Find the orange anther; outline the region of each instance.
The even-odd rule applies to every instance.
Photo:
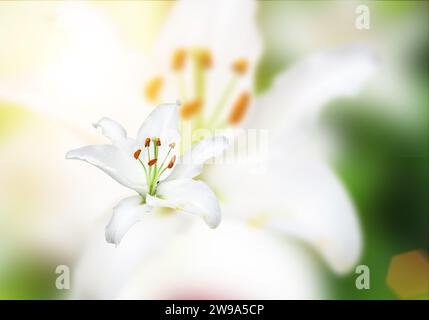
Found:
[[[236,74],[241,75],[242,75],[247,71],[248,67],[248,62],[246,59],[242,58],[240,58],[233,62],[232,67],[232,69]]]
[[[139,158],[141,151],[141,149],[139,149],[135,151],[134,154],[134,158],[137,159]]]
[[[171,159],[167,167],[169,169],[171,169],[174,165],[176,159],[176,155],[174,155]]]
[[[236,101],[232,108],[231,112],[229,116],[228,120],[230,124],[235,124],[239,122],[242,119],[246,112],[250,101],[250,94],[247,92],[243,92]]]
[[[160,90],[161,90],[163,83],[163,79],[161,76],[157,76],[149,80],[144,89],[144,93],[146,98],[151,102],[156,102],[158,98]]]
[[[184,49],[180,48],[176,50],[175,50],[172,56],[171,64],[171,68],[175,71],[179,71],[182,70],[185,64],[186,58],[186,52]]]
[[[212,66],[213,62],[212,56],[211,52],[207,49],[198,49],[196,52],[196,57],[200,65],[205,68],[209,68]]]
[[[202,106],[202,102],[200,99],[196,99],[184,103],[181,108],[180,111],[181,117],[184,119],[188,119],[198,112],[199,112]]]
[[[152,166],[153,165],[157,162],[157,158],[155,158],[149,161],[148,162],[148,166]]]

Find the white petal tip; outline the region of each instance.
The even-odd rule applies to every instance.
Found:
[[[75,159],[75,156],[74,156],[72,151],[68,151],[65,155],[65,159]]]
[[[107,225],[105,229],[105,238],[107,243],[112,244],[117,248],[119,246],[120,242],[120,240],[116,239],[116,242],[115,240],[113,234],[112,236],[112,232],[109,228],[109,225]]]
[[[92,125],[96,130],[100,125],[100,124],[103,120],[105,118],[101,118],[99,121],[95,122],[92,123]]]
[[[214,224],[213,223],[209,224],[208,224],[211,229],[215,229],[220,225],[220,221]]]
[[[220,213],[219,212],[218,216],[212,217],[205,217],[204,220],[208,226],[212,229],[215,229],[220,225],[221,221]]]

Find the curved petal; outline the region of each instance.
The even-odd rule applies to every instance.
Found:
[[[284,212],[279,211],[270,218],[267,223],[269,227],[282,233],[298,237],[306,241],[316,248],[335,271],[339,273],[344,273],[350,270],[357,262],[360,256],[362,244],[361,233],[356,211],[349,196],[337,177],[325,163],[312,159],[308,161],[303,161],[290,171],[279,170],[273,180],[274,193],[279,197],[283,198],[284,204],[277,209],[286,208]],[[285,188],[285,181],[288,182]]]
[[[180,159],[168,179],[169,180],[175,179],[192,178],[200,174],[202,171],[204,163],[210,159],[219,155],[225,150],[228,145],[228,139],[223,136],[218,136],[216,137],[208,138],[201,141],[193,145],[191,149],[186,152]]]
[[[114,145],[119,148],[125,152],[129,152],[130,154],[134,151],[135,145],[135,141],[132,139],[127,137],[127,133],[125,129],[121,125],[115,121],[106,117],[104,117],[97,122],[92,125],[96,128],[100,128],[103,135],[109,139],[112,143]]]
[[[119,294],[128,284],[136,273],[146,264],[152,264],[155,257],[164,251],[165,246],[170,242],[176,240],[176,235],[181,234],[189,228],[192,216],[186,217],[175,215],[159,214],[154,212],[150,214],[142,214],[142,219],[129,230],[119,246],[107,245],[104,238],[104,230],[105,218],[99,221],[91,227],[88,240],[81,249],[81,253],[74,269],[74,274],[72,286],[71,299],[117,299]]]
[[[348,194],[338,179],[322,158],[309,152],[304,155],[295,150],[286,156],[279,155],[279,159],[271,159],[267,166],[268,171],[261,174],[257,174],[244,164],[232,165],[226,165],[221,168],[214,166],[205,172],[206,178],[222,199],[222,211],[229,215],[234,215],[246,220],[252,225],[260,227],[267,227],[288,236],[296,237],[303,240],[317,250],[332,268],[339,273],[344,273],[351,269],[359,259],[362,244],[361,233],[356,211]],[[258,196],[252,196],[256,189]]]
[[[139,165],[137,161],[127,154],[123,152],[113,145],[90,145],[67,152],[66,159],[76,159],[85,161],[99,168],[121,184],[140,193],[145,193],[147,189],[144,171]]]
[[[145,120],[138,132],[137,141],[139,145],[143,146],[146,138],[156,137],[161,139],[161,147],[158,148],[158,157],[159,163],[165,162],[168,163],[174,156],[178,157],[180,143],[179,120],[178,110],[179,104],[178,102],[174,104],[162,104],[155,108]],[[162,179],[166,179],[171,174],[171,170],[167,170],[163,175]],[[177,146],[170,150],[169,144],[173,143]],[[146,157],[146,152],[144,152],[142,157]],[[152,146],[149,151],[152,152]]]
[[[105,233],[106,241],[113,244],[118,245],[123,237],[133,225],[137,222],[142,218],[144,214],[151,211],[151,207],[143,203],[141,196],[131,196],[120,201],[113,209],[113,214],[108,224],[105,229]]]
[[[193,224],[187,232],[176,238],[164,247],[162,251],[147,264],[142,266],[135,275],[119,293],[119,299],[206,299],[213,300],[224,299],[318,299],[323,298],[323,286],[317,264],[308,252],[292,241],[285,241],[278,235],[274,234],[268,230],[259,230],[248,227],[240,221],[226,218],[215,232],[208,232],[205,224]]]
[[[137,142],[143,146],[146,138],[158,137],[162,140],[168,143],[174,142],[178,144],[180,138],[179,127],[178,103],[172,104],[162,104],[155,108],[149,115],[143,123],[138,132],[137,137]]]
[[[166,181],[159,184],[157,192],[157,197],[147,196],[146,200],[148,205],[153,206],[173,208],[181,212],[191,213],[201,217],[212,229],[219,225],[221,218],[221,214],[218,202],[216,197],[212,190],[203,182],[190,179],[182,179],[180,180]]]
[[[375,71],[377,63],[373,52],[366,47],[351,46],[317,54],[309,57],[295,66],[278,76],[270,90],[255,102],[255,107],[250,111],[247,120],[247,126],[255,128],[272,128],[276,131],[281,131],[298,123],[315,120],[323,106],[329,101],[337,97],[355,95]]]

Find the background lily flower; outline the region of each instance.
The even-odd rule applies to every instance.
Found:
[[[390,257],[406,248],[426,247],[427,230],[426,153],[427,121],[426,58],[426,6],[418,2],[370,3],[371,29],[359,31],[354,24],[357,1],[315,3],[311,2],[185,1],[175,2],[41,2],[0,2],[0,110],[0,298],[69,298],[68,291],[55,290],[55,267],[60,264],[70,265],[73,298],[221,298],[327,298],[393,298],[385,282]],[[129,195],[127,189],[93,168],[62,159],[71,146],[102,144],[103,138],[90,129],[90,121],[106,115],[134,131],[158,102],[181,100],[182,146],[188,147],[221,127],[234,143],[227,151],[235,162],[206,167],[199,179],[208,183],[218,198],[223,215],[219,228],[212,230],[199,219],[170,208],[156,208],[152,214],[136,213],[143,222],[133,225],[117,248],[105,243],[105,228],[111,217],[111,208]],[[313,253],[319,253],[338,274],[352,269],[362,251],[360,262],[371,267],[371,291],[355,290],[353,273],[340,277],[329,272]],[[121,172],[121,183],[145,193],[161,190],[145,180],[124,178],[130,167]],[[178,167],[183,148],[176,147],[177,157],[167,156],[177,173],[201,172],[203,165]],[[237,155],[245,132],[262,134],[260,143]],[[134,164],[147,153],[133,147],[134,142],[122,139]],[[374,67],[374,57],[368,47],[375,48],[381,68],[369,86],[364,86]],[[109,131],[109,138],[121,140],[123,128]],[[110,125],[107,117],[95,125],[102,129]],[[155,195],[150,199],[173,205]],[[127,211],[133,197],[120,207]],[[160,182],[167,183],[175,177],[171,175]],[[163,22],[166,27],[157,32]]]
[[[203,177],[212,184],[222,200],[221,205],[227,217],[239,217],[244,223],[264,227],[281,234],[301,238],[318,250],[335,271],[342,273],[349,271],[359,258],[361,247],[361,237],[356,213],[351,201],[343,187],[331,170],[323,153],[315,147],[320,145],[317,136],[317,117],[322,107],[330,100],[338,96],[355,95],[376,68],[372,52],[365,47],[352,46],[313,55],[280,75],[271,89],[261,97],[255,97],[251,83],[256,63],[261,51],[255,24],[253,4],[245,6],[239,30],[248,36],[240,38],[240,33],[229,32],[227,36],[239,43],[242,55],[227,50],[228,54],[219,54],[220,62],[214,52],[221,47],[223,26],[206,22],[215,21],[215,12],[225,19],[236,15],[223,17],[218,8],[214,11],[198,2],[185,1],[175,7],[161,35],[151,63],[164,77],[155,76],[146,83],[145,96],[148,101],[156,101],[179,96],[185,100],[180,110],[184,123],[190,123],[195,133],[200,128],[226,128],[233,125],[241,125],[246,128],[269,129],[267,173],[255,175],[239,160],[233,165],[220,165],[215,169],[211,167]],[[78,273],[85,279],[88,271],[88,259],[95,261],[86,253]],[[201,25],[197,27],[194,20],[188,21],[187,16],[191,10],[194,14],[196,9],[201,20]],[[238,72],[235,63],[245,61],[244,72]],[[247,88],[245,96],[239,94],[239,82]],[[219,92],[219,83],[228,84],[224,93]],[[232,74],[234,78],[233,85],[227,83]],[[243,154],[235,156],[245,158],[250,155]],[[258,197],[248,197],[257,191]],[[215,105],[220,96],[221,106]],[[84,289],[80,286],[77,290],[83,294]],[[214,121],[210,116],[215,110]],[[136,263],[133,270],[140,270]],[[79,283],[84,287],[83,282],[80,278]],[[140,266],[146,265],[143,259]],[[237,56],[242,60],[234,60]]]
[[[282,241],[282,236],[274,234],[268,230],[250,228],[239,221],[226,218],[214,232],[207,232],[204,225],[195,223],[186,231],[167,243],[150,262],[142,265],[117,293],[117,297],[121,299],[253,299],[317,299],[320,295],[321,281],[315,270],[315,265],[309,254],[293,243]]]
[[[326,146],[323,132],[317,124],[318,116],[323,106],[331,99],[341,96],[355,95],[375,70],[376,66],[375,58],[369,49],[358,47],[347,47],[311,56],[278,76],[273,85],[265,94],[257,98],[245,120],[245,125],[249,128],[269,129],[266,170],[259,174],[252,172],[251,164],[245,161],[218,169],[212,168],[212,177],[207,177],[214,186],[224,194],[224,206],[232,206],[226,212],[243,216],[251,222],[290,236],[295,236],[306,241],[318,250],[335,271],[342,273],[349,270],[357,263],[361,250],[361,238],[357,216],[351,200],[341,183],[329,167],[329,158],[326,150],[320,147]],[[242,201],[250,193],[258,189],[258,197]],[[240,188],[232,187],[240,183]],[[265,152],[259,149],[252,152]],[[246,154],[251,159],[253,154]]]
[[[192,129],[225,127],[228,123],[237,124],[254,95],[253,88],[253,80],[262,51],[262,45],[255,21],[257,4],[247,0],[231,1],[191,1],[176,4],[168,18],[151,52],[146,58],[144,93],[147,102],[162,101],[174,96],[182,101],[180,113],[184,122],[192,124]]]
[[[220,222],[220,209],[215,195],[206,184],[192,179],[201,173],[204,162],[222,152],[227,147],[227,140],[223,137],[208,138],[199,142],[182,157],[186,160],[176,166],[175,160],[178,155],[176,145],[180,143],[178,108],[178,104],[165,104],[157,107],[143,123],[135,140],[127,136],[125,129],[113,120],[106,118],[101,119],[95,126],[101,128],[103,134],[112,141],[112,145],[92,145],[69,151],[66,155],[66,159],[76,159],[85,161],[99,168],[121,184],[136,191],[139,195],[123,199],[113,210],[112,218],[106,228],[106,240],[117,245],[128,230],[147,213],[156,207],[170,208],[180,212],[191,213],[201,217],[210,227],[215,228]]]
[[[358,221],[351,201],[340,182],[331,171],[324,153],[314,148],[322,142],[318,137],[317,122],[320,111],[325,104],[336,97],[356,95],[375,69],[376,63],[374,55],[369,48],[357,45],[345,47],[313,55],[279,75],[272,87],[262,97],[257,97],[252,84],[256,64],[261,56],[261,43],[255,22],[255,3],[243,5],[239,1],[220,5],[210,3],[188,1],[177,6],[169,17],[155,49],[150,65],[157,66],[157,74],[146,82],[146,97],[149,101],[177,96],[185,101],[180,111],[185,123],[191,122],[192,128],[195,132],[200,128],[220,129],[238,125],[247,128],[269,130],[269,153],[271,157],[267,165],[270,171],[255,178],[240,164],[231,171],[221,165],[213,174],[216,191],[236,204],[228,212],[234,216],[243,212],[254,218],[274,214],[277,218],[264,225],[275,225],[277,231],[306,240],[324,256],[333,269],[339,272],[346,272],[358,261],[361,248],[361,239]],[[262,202],[258,196],[254,201],[248,201],[248,194],[259,188],[266,185]],[[240,23],[229,21],[238,16],[230,12],[240,12]],[[237,183],[249,179],[243,188],[236,188]],[[313,192],[314,180],[319,184],[317,193]],[[227,33],[224,28],[229,25],[234,25]],[[196,15],[199,19],[190,19],[190,13]]]

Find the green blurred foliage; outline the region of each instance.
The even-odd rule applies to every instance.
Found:
[[[55,264],[49,259],[43,259],[39,256],[28,254],[22,252],[19,254],[15,254],[14,257],[9,257],[7,263],[1,265],[0,274],[0,299],[56,299],[61,298],[66,295],[61,294],[55,287],[55,280],[57,275],[55,273]]]
[[[428,145],[428,115],[429,105],[428,78],[429,44],[428,30],[417,30],[417,40],[403,47],[399,38],[395,50],[405,53],[400,61],[404,76],[412,82],[412,92],[415,99],[407,105],[398,106],[403,110],[415,110],[418,117],[411,121],[390,115],[388,110],[397,106],[390,106],[382,99],[365,92],[354,99],[340,99],[333,102],[327,107],[321,121],[341,139],[339,154],[334,167],[351,195],[359,214],[364,240],[364,250],[360,263],[370,266],[371,278],[371,290],[357,290],[355,286],[356,275],[353,271],[345,276],[339,277],[324,267],[325,279],[331,299],[397,299],[385,282],[391,256],[415,249],[429,250],[429,231],[428,198],[429,194]],[[269,1],[260,6],[259,18],[266,49],[258,69],[255,85],[258,92],[262,92],[268,88],[275,76],[300,58],[291,53],[287,47],[280,50],[266,29],[271,16],[277,12],[296,6],[296,1],[274,2]],[[428,3],[417,1],[376,1],[370,3],[373,21],[379,30],[387,30],[401,24],[406,19],[427,22]],[[314,14],[314,10],[323,10],[336,3],[328,1],[317,4],[312,0],[299,6],[300,12],[308,10]],[[327,40],[327,47],[333,44]]]
[[[33,116],[28,110],[14,103],[4,101],[0,101],[0,144],[5,141],[8,137],[12,136],[18,130],[24,126],[30,121]]]
[[[401,128],[400,124],[374,111],[378,109],[378,105],[365,105],[371,112],[362,112],[362,106],[357,100],[352,101],[338,101],[332,104],[326,116],[342,139],[343,146],[336,168],[352,197],[360,215],[364,241],[364,252],[360,263],[369,266],[371,271],[371,290],[356,290],[354,286],[355,273],[341,279],[331,276],[330,282],[334,284],[337,298],[395,298],[387,286],[385,281],[391,256],[418,248],[428,251],[428,198],[429,186],[428,176],[427,129],[412,130],[408,128]]]

